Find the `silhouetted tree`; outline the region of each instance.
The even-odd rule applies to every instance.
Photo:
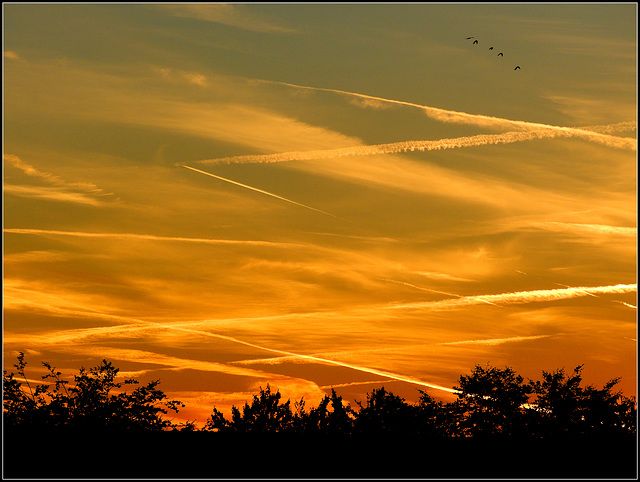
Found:
[[[417,432],[418,411],[415,406],[407,404],[404,399],[391,393],[386,391],[383,386],[379,389],[373,389],[371,393],[367,395],[367,402],[365,407],[358,401],[360,409],[355,420],[354,428],[356,432],[365,434],[370,433],[384,433],[413,434]]]
[[[532,388],[524,383],[524,379],[507,366],[503,369],[489,366],[485,368],[477,364],[470,375],[460,375],[459,380],[459,386],[453,388],[458,391],[458,399],[450,405],[450,409],[457,415],[453,431],[462,436],[469,436],[481,438],[492,437],[520,436],[526,433],[526,410],[523,406],[528,400],[528,395],[532,392]]]
[[[345,405],[341,396],[338,396],[332,387],[331,396],[325,395],[317,407],[313,408],[307,414],[304,410],[304,405],[301,406],[298,412],[298,421],[299,431],[310,434],[320,434],[335,435],[339,434],[346,435],[352,433],[355,414],[350,405]]]
[[[288,400],[284,403],[280,403],[282,397],[279,391],[273,394],[268,383],[266,389],[260,388],[259,396],[254,394],[251,406],[246,402],[241,412],[237,407],[232,406],[232,418],[229,422],[220,411],[214,408],[211,416],[207,421],[205,428],[212,431],[255,432],[282,432],[292,430],[294,417]]]
[[[567,376],[563,368],[552,372],[542,371],[542,380],[529,382],[536,397],[535,404],[538,409],[535,415],[535,422],[531,428],[536,431],[539,437],[562,436],[636,434],[636,408],[635,399],[625,397],[619,392],[612,391],[620,378],[612,379],[600,389],[590,385],[584,388],[580,386],[582,379],[581,373],[583,364],[574,369],[572,374]]]
[[[290,400],[283,402],[279,391],[273,392],[269,384],[240,409],[232,406],[230,421],[214,407],[203,431],[268,433],[279,432],[336,435],[365,434],[452,438],[495,439],[550,439],[570,436],[627,439],[621,436],[635,436],[637,415],[636,398],[627,398],[614,389],[620,379],[612,379],[600,389],[590,385],[582,388],[581,365],[568,376],[563,369],[552,372],[543,371],[541,380],[527,382],[512,369],[476,365],[470,375],[461,375],[456,389],[458,399],[450,403],[438,402],[422,390],[418,403],[411,404],[382,387],[367,394],[366,404],[356,402],[359,409],[354,409],[332,390],[317,406],[307,411],[304,399],[295,402],[293,411]],[[61,377],[61,373],[44,361],[47,373],[41,378],[51,383],[32,386],[25,372],[24,354],[20,353],[16,364],[17,374],[3,371],[3,414],[5,427],[17,429],[66,428],[90,430],[96,432],[155,432],[169,429],[187,431],[198,430],[193,421],[176,425],[162,416],[185,406],[176,400],[167,400],[157,380],[136,388],[130,393],[121,390],[123,384],[116,382],[119,370],[105,360],[87,371],[83,366],[71,383]],[[140,385],[136,379],[124,379],[124,385]]]
[[[453,418],[449,415],[449,411],[443,402],[434,399],[424,391],[420,390],[421,395],[416,405],[417,412],[416,429],[421,436],[438,437],[452,436],[451,429],[453,422]]]
[[[124,392],[116,394],[112,392],[121,388],[123,384],[115,382],[119,370],[104,359],[99,366],[87,370],[82,366],[79,375],[74,376],[75,385],[67,387],[68,381],[62,380],[58,371],[48,363],[43,363],[49,372],[41,378],[53,380],[53,386],[44,384],[32,388],[26,376],[24,354],[20,353],[18,357],[18,363],[14,365],[26,383],[28,391],[22,390],[22,383],[15,378],[15,374],[3,370],[3,408],[4,422],[8,427],[33,428],[61,427],[76,429],[117,431],[121,430],[154,431],[178,427],[170,421],[162,418],[170,410],[176,412],[185,405],[176,400],[167,400],[165,394],[157,388],[159,380],[153,381],[144,386],[137,387],[131,394]],[[136,379],[125,379],[124,384],[140,384]]]

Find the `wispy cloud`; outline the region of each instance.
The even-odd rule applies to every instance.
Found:
[[[10,60],[19,61],[24,61],[24,60],[17,52],[13,51],[4,51],[3,56],[5,58]]]
[[[198,72],[180,70],[163,67],[155,67],[154,70],[160,73],[161,76],[166,80],[172,80],[180,82],[184,82],[202,87],[210,87],[210,82],[206,75]]]
[[[95,185],[91,183],[67,181],[54,174],[40,170],[24,161],[20,157],[9,154],[3,154],[3,160],[21,171],[26,175],[44,182],[52,186],[19,185],[8,183],[4,184],[4,191],[13,195],[29,198],[45,199],[52,201],[98,206],[106,205],[100,198],[113,195],[110,193],[106,193]]]
[[[105,206],[105,203],[87,195],[82,193],[70,192],[60,188],[37,186],[25,186],[6,184],[3,187],[4,192],[17,196],[29,198],[33,198],[59,202],[63,202],[95,206]]]
[[[633,227],[616,226],[597,224],[586,224],[574,223],[554,222],[550,221],[546,222],[534,223],[533,226],[541,229],[562,232],[568,232],[612,236],[628,237],[633,238],[637,237],[637,228]]]
[[[69,182],[51,173],[42,171],[27,163],[17,156],[9,154],[3,154],[3,160],[8,162],[28,176],[38,178],[50,184],[62,187],[75,188],[88,193],[99,194],[105,195],[102,189],[91,183],[79,182]]]
[[[229,4],[195,4],[183,3],[181,4],[169,4],[156,6],[158,9],[179,17],[196,19],[204,21],[217,23],[252,31],[266,33],[294,33],[295,30],[275,23],[257,15],[248,6]]]
[[[441,280],[460,282],[473,282],[473,279],[465,278],[444,273],[427,272],[419,271],[415,274],[429,278]]]

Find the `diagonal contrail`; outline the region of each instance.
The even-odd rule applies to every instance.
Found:
[[[138,330],[153,329],[164,329],[189,333],[219,339],[284,356],[308,361],[314,363],[319,363],[347,368],[357,371],[384,377],[399,381],[452,393],[457,393],[454,389],[426,382],[414,377],[409,376],[374,368],[362,366],[313,355],[308,355],[264,346],[246,341],[230,336],[188,327],[196,323],[160,323],[119,315],[111,315],[99,312],[91,312],[67,309],[59,309],[45,305],[39,305],[40,308],[62,312],[68,315],[86,317],[95,317],[128,323],[133,325],[123,325],[67,330],[35,337],[34,339],[44,344],[52,344],[76,342],[81,339],[93,336],[113,336],[118,333],[130,333]],[[221,370],[224,365],[215,363],[217,371]],[[11,343],[18,340],[10,339]]]
[[[490,145],[514,143],[538,139],[579,136],[594,140],[610,147],[632,150],[636,150],[637,142],[635,138],[626,138],[597,133],[597,129],[609,128],[612,130],[629,128],[632,123],[628,122],[606,126],[595,126],[578,129],[572,128],[542,129],[527,131],[512,131],[500,134],[483,134],[472,136],[453,138],[446,138],[435,140],[415,140],[373,145],[364,145],[321,150],[284,152],[271,154],[244,155],[196,161],[203,164],[230,163],[272,163],[299,160],[306,160],[329,159],[337,157],[375,155],[401,153],[409,151],[424,151],[452,149]]]
[[[443,122],[464,123],[485,126],[510,126],[517,127],[528,130],[535,129],[549,129],[561,131],[572,131],[578,135],[598,136],[603,134],[592,132],[579,128],[556,126],[547,124],[516,120],[478,114],[473,114],[464,112],[448,110],[404,101],[396,100],[336,89],[306,86],[283,82],[258,79],[254,79],[255,82],[287,86],[298,89],[329,92],[380,102],[406,106],[421,109],[430,117]],[[629,123],[630,127],[635,125],[635,123]]]
[[[520,304],[524,303],[554,301],[586,296],[595,296],[596,293],[609,294],[615,294],[626,293],[637,291],[637,284],[617,284],[619,285],[588,287],[569,287],[562,289],[540,290],[514,292],[489,295],[474,295],[461,297],[447,300],[424,302],[413,302],[393,305],[388,307],[394,309],[419,308],[443,309],[460,306],[466,306],[489,302],[492,304]]]
[[[286,198],[251,186],[235,181],[204,171],[179,163],[177,165],[208,176],[248,189],[282,200],[305,208],[311,210],[345,221],[349,221],[348,220],[332,214],[306,205]]]
[[[254,240],[244,240],[222,239],[162,236],[147,234],[125,233],[103,233],[85,232],[54,230],[14,228],[4,228],[2,232],[13,234],[67,236],[90,238],[103,238],[120,239],[179,242],[208,244],[219,245],[243,245],[288,248],[299,247],[304,245],[293,243],[277,242]]]

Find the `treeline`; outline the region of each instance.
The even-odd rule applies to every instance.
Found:
[[[229,419],[214,407],[202,428],[192,422],[174,423],[171,416],[185,406],[179,400],[169,400],[159,386],[159,379],[143,385],[133,378],[117,383],[119,369],[105,360],[89,370],[81,368],[72,383],[47,362],[43,383],[32,386],[26,372],[26,363],[21,352],[15,365],[16,373],[3,371],[3,476],[12,478],[95,477],[157,478],[353,478],[604,477],[637,477],[636,400],[616,390],[619,379],[612,379],[601,388],[582,385],[581,366],[566,374],[564,369],[542,373],[541,380],[525,380],[512,369],[476,365],[470,374],[459,376],[456,401],[443,403],[421,390],[418,402],[410,403],[382,387],[373,391],[352,406],[333,390],[316,406],[308,408],[305,399],[284,401],[281,394],[268,385],[241,407],[232,407]]]
[[[157,379],[128,393],[120,390],[123,384],[115,381],[120,370],[105,360],[99,365],[88,370],[81,368],[72,385],[50,364],[42,362],[49,372],[41,378],[50,382],[32,387],[26,376],[24,354],[19,353],[16,373],[3,371],[3,411],[5,427],[22,428],[56,427],[112,431],[188,431],[321,434],[398,434],[424,437],[494,439],[546,439],[556,437],[614,436],[635,435],[637,415],[636,400],[614,390],[620,378],[612,379],[601,388],[582,386],[581,365],[568,375],[563,368],[552,372],[542,371],[542,380],[526,381],[512,369],[476,365],[470,375],[461,375],[456,390],[458,399],[447,404],[436,400],[421,389],[418,402],[411,404],[383,388],[372,389],[365,402],[356,401],[355,409],[333,390],[314,407],[308,408],[304,399],[284,402],[279,391],[273,392],[268,385],[240,408],[233,406],[230,419],[214,407],[203,428],[198,428],[193,421],[177,424],[166,417],[169,412],[177,412],[185,406],[179,400],[168,400]],[[140,385],[136,379],[126,379],[124,385]]]

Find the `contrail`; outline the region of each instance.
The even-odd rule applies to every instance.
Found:
[[[543,229],[562,231],[574,231],[597,234],[614,235],[628,237],[637,237],[637,227],[631,227],[615,226],[596,224],[588,224],[568,223],[548,221],[550,222],[535,223],[534,226]]]
[[[208,176],[248,189],[282,200],[305,208],[311,210],[345,221],[349,221],[348,220],[332,214],[300,203],[280,196],[263,190],[222,177],[179,163],[177,165]]]
[[[341,388],[354,386],[375,384],[378,385],[385,383],[390,383],[395,382],[400,380],[390,380],[389,379],[385,380],[367,381],[345,383],[320,386],[319,388],[323,390],[334,388]]]
[[[586,291],[582,290],[578,288],[572,288],[574,289],[578,291],[582,292],[586,295],[593,297],[597,297],[597,295],[595,295]],[[553,283],[559,286],[562,286],[566,288],[571,288],[569,285],[567,285],[559,283]]]
[[[220,339],[276,354],[309,361],[348,368],[358,371],[435,389],[453,393],[457,393],[455,390],[435,384],[428,383],[416,378],[383,370],[355,365],[312,355],[306,355],[283,350],[266,347],[229,336],[186,327],[199,322],[190,322],[180,325],[173,323],[160,323],[119,315],[110,315],[106,313],[64,309],[65,314],[86,317],[95,317],[134,324],[138,326],[122,326],[100,327],[65,331],[56,333],[50,333],[44,336],[34,338],[44,344],[54,344],[67,343],[88,337],[106,335],[111,336],[122,331],[129,333],[133,331],[149,329],[165,329],[184,332]],[[38,305],[42,308],[51,309],[55,312],[60,312],[56,308],[45,305]]]
[[[392,305],[388,307],[393,309],[416,308],[444,309],[459,306],[465,306],[488,302],[499,304],[515,304],[537,302],[551,301],[586,296],[592,296],[596,293],[610,294],[613,293],[625,293],[632,292],[637,290],[637,284],[620,284],[616,285],[595,287],[571,287],[563,289],[543,290],[526,291],[488,295],[467,296],[453,299],[429,302],[418,302]]]
[[[348,156],[359,156],[389,154],[413,151],[427,151],[512,143],[547,138],[580,136],[599,142],[611,147],[633,150],[637,148],[636,138],[626,138],[597,133],[589,130],[616,126],[623,128],[636,123],[621,123],[613,126],[600,126],[586,127],[582,129],[563,128],[527,131],[512,131],[500,134],[486,134],[454,138],[447,138],[436,140],[415,140],[373,145],[354,146],[342,148],[306,151],[296,151],[259,155],[246,155],[200,160],[195,162],[205,164],[230,163],[273,163],[297,160],[314,160]]]
[[[337,357],[342,358],[366,354],[404,351],[418,348],[422,350],[428,347],[436,346],[457,345],[463,345],[467,344],[474,345],[498,345],[506,343],[520,342],[545,338],[556,336],[563,333],[555,333],[557,334],[526,336],[516,336],[504,338],[481,339],[477,339],[447,342],[414,344],[399,346],[393,346],[382,348],[373,348],[327,353],[315,354],[316,357],[335,359]],[[276,357],[258,359],[254,358],[246,360],[235,361],[232,363],[243,365],[268,364],[274,365],[292,361],[300,358],[296,356],[280,356]]]
[[[536,129],[550,129],[564,131],[574,131],[578,134],[592,136],[597,134],[577,128],[564,127],[532,122],[506,119],[497,117],[455,111],[426,106],[409,102],[383,98],[369,95],[335,89],[306,86],[283,82],[254,79],[257,82],[282,85],[294,88],[308,90],[330,92],[374,101],[401,105],[421,109],[430,117],[443,122],[464,123],[485,126],[508,126],[522,128],[527,130]],[[629,122],[629,126],[636,124]]]
[[[409,283],[383,278],[379,278],[379,280],[395,283],[408,286],[418,290],[442,294],[459,298],[462,298],[462,295],[458,295],[458,294],[440,291],[419,287],[415,285]],[[484,303],[492,305],[501,307],[501,306],[487,300],[481,299],[480,301]]]
[[[221,244],[246,245],[272,247],[280,247],[284,248],[299,247],[304,245],[292,243],[262,241],[256,240],[240,240],[179,237],[161,236],[146,234],[122,233],[101,233],[83,232],[52,230],[12,228],[6,228],[2,231],[6,233],[19,234],[46,235],[55,235],[81,237],[96,238],[130,239],[135,240],[165,241],[174,242],[182,242],[208,244]]]
[[[377,278],[378,280],[407,286],[418,290],[423,291],[434,293],[441,294],[454,297],[461,297],[461,295],[456,294],[447,292],[430,289],[417,286],[406,282],[385,278]]]
[[[462,298],[463,296],[458,294],[441,291],[424,288],[405,282],[390,279],[382,278],[378,278],[379,280],[384,281],[405,285],[418,290],[446,295],[451,296],[458,298]],[[494,303],[483,299],[481,302],[492,305],[502,307]]]
[[[526,341],[539,339],[551,337],[556,335],[536,335],[532,336],[517,336],[505,338],[484,339],[466,340],[461,341],[449,342],[437,343],[440,345],[461,345],[468,344],[491,345],[498,345],[506,343]]]

